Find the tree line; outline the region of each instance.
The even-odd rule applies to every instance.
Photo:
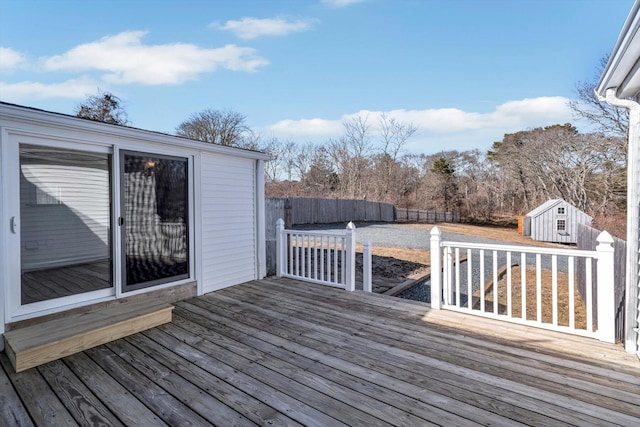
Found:
[[[208,109],[190,116],[175,129],[176,135],[211,143],[263,151],[272,155],[273,159],[265,165],[267,197],[312,197],[362,199],[392,203],[398,207],[461,212],[464,217],[487,220],[500,216],[522,215],[551,198],[561,198],[593,216],[614,216],[624,213],[626,201],[627,111],[600,102],[593,91],[594,82],[580,82],[576,87],[576,99],[569,104],[575,115],[591,123],[594,131],[582,133],[569,123],[557,124],[506,134],[488,150],[446,151],[429,155],[406,152],[407,144],[417,131],[416,125],[382,114],[376,121],[368,116],[358,116],[344,122],[342,135],[319,144],[261,137],[248,126],[244,115],[233,111]],[[78,107],[76,113],[80,117],[124,125],[128,124],[128,118],[120,100],[110,92],[99,92]],[[607,63],[604,57],[600,66]]]

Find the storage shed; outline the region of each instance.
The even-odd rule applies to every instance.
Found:
[[[530,221],[530,234],[533,239],[539,241],[573,244],[577,243],[577,224],[583,224],[590,225],[593,218],[569,203],[561,199],[551,199],[541,205],[527,214],[528,222]]]
[[[199,142],[161,133],[91,121],[7,103],[0,103],[0,295],[0,350],[3,334],[13,322],[25,321],[85,306],[94,307],[132,297],[165,301],[198,295],[265,276],[264,163],[270,157],[264,153]]]

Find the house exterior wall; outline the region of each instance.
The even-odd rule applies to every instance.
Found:
[[[263,178],[258,176],[263,170],[263,164],[270,156],[260,153],[201,143],[158,133],[84,120],[68,116],[0,102],[0,218],[3,227],[0,234],[0,350],[6,324],[87,305],[198,282],[198,292],[203,293],[205,281],[209,290],[253,280],[261,275],[264,252],[264,223]],[[20,185],[29,187],[29,174],[48,173],[53,171],[33,170],[20,178],[19,154],[21,144],[111,154],[113,221],[122,213],[119,172],[122,168],[117,156],[122,150],[186,158],[189,164],[189,229],[190,277],[148,288],[123,292],[120,271],[115,272],[116,284],[111,288],[21,306],[20,294],[21,254],[21,213],[29,221],[28,209],[34,200],[20,199]],[[92,257],[83,236],[75,235],[63,243],[68,246],[57,248],[54,255],[44,256],[45,250],[22,255],[25,261],[35,267],[64,262],[59,256]],[[109,220],[105,217],[89,227],[95,242],[105,243],[112,238],[114,265],[122,265],[121,234],[114,229],[111,234],[103,222]],[[62,227],[24,236],[32,249],[50,245],[63,231]],[[91,206],[110,202],[89,200],[89,195],[79,193],[64,200],[66,205],[73,205],[77,213],[90,213]],[[61,206],[37,206],[32,213],[34,221],[45,216],[47,211]],[[10,231],[11,218],[16,218],[16,234]],[[65,179],[60,177],[61,184],[67,185]],[[87,173],[86,180],[92,180],[91,174]],[[63,224],[66,219],[61,217],[59,223]],[[45,199],[50,196],[39,194]]]
[[[224,156],[216,156],[205,154],[201,157],[202,169],[201,173],[202,179],[201,217],[202,225],[202,279],[204,293],[252,280],[257,279],[256,240],[256,196],[255,161]]]
[[[566,202],[561,201],[552,206],[548,209],[531,218],[531,236],[534,240],[559,243],[577,243],[577,223],[591,225],[591,219],[588,215]],[[565,231],[558,231],[558,220],[563,220],[565,224]],[[558,214],[558,208],[564,209],[564,214]]]

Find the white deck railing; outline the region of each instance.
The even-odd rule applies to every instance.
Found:
[[[277,235],[276,240],[276,273],[278,277],[287,277],[345,289],[349,291],[354,291],[356,287],[356,226],[350,222],[344,232],[309,231],[285,229],[283,220],[279,219],[276,224]],[[372,287],[371,274],[371,248],[370,241],[365,241],[363,247],[363,291],[371,292]]]
[[[595,251],[500,245],[479,244],[462,242],[442,241],[439,229],[435,226],[431,232],[431,307],[437,309],[442,308],[580,335],[593,337],[608,342],[615,342],[615,307],[613,273],[613,239],[606,231],[597,236],[599,244]],[[576,306],[577,262],[584,263],[583,286],[586,296],[584,325],[576,325]],[[548,275],[550,270],[551,288],[543,289],[543,275]],[[560,288],[566,292],[562,307],[559,302]],[[558,321],[561,309],[567,318],[563,325]],[[597,264],[596,282],[592,281],[592,274]],[[511,273],[517,266],[520,272],[517,276]],[[544,303],[549,301],[548,293],[552,293],[550,307]],[[535,305],[528,298],[532,298],[535,290]],[[527,310],[533,306],[536,310]]]

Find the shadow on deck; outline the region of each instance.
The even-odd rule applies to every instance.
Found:
[[[292,280],[273,278],[251,282],[176,303],[173,322],[15,375],[4,352],[0,356],[0,425],[211,425],[429,425],[433,424],[456,425],[638,425],[640,421],[640,363],[620,346],[446,311],[430,310],[429,305],[375,294],[354,293]]]

